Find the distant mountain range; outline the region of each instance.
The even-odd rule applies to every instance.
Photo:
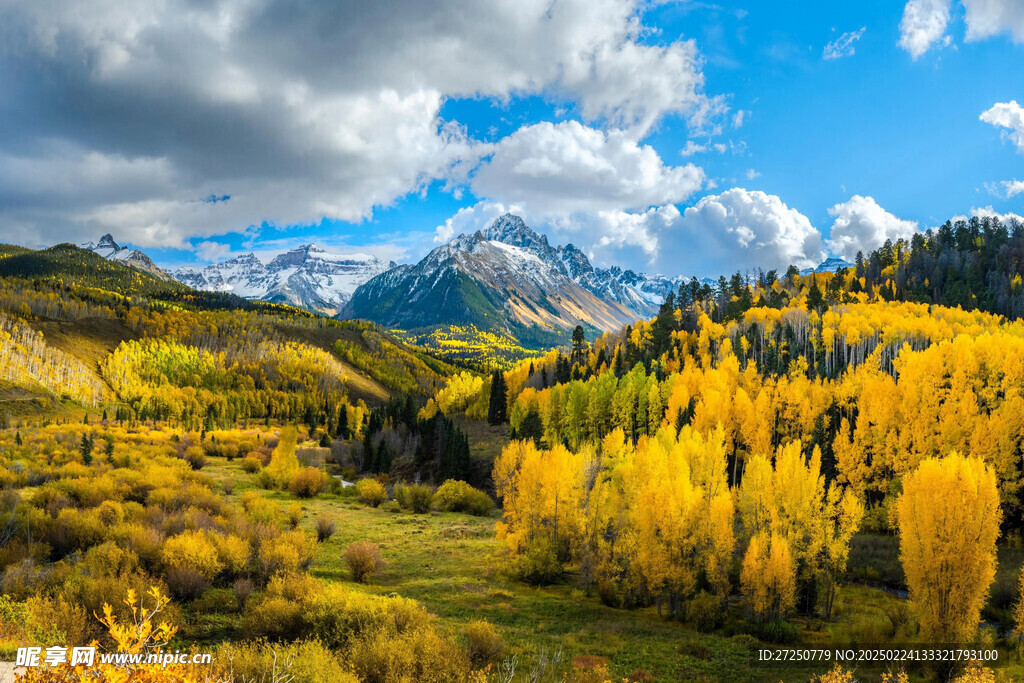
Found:
[[[594,268],[584,253],[572,245],[552,248],[546,237],[530,229],[520,217],[506,213],[484,230],[459,236],[432,251],[416,265],[399,265],[358,287],[341,313],[343,317],[368,319],[387,326],[410,330],[436,326],[474,324],[477,328],[507,332],[520,339],[561,337],[578,324],[594,330],[612,330],[653,314],[670,289],[676,289],[683,278],[648,276],[615,267],[606,269]]]
[[[341,254],[328,251],[314,244],[308,244],[278,255],[265,264],[253,254],[246,254],[204,268],[184,267],[174,270],[171,274],[176,280],[195,289],[230,292],[240,296],[287,304],[330,315],[337,315],[359,285],[395,266],[394,262],[386,263],[373,256],[364,254]]]
[[[163,280],[174,280],[197,290],[230,293],[246,298],[286,304],[341,318],[363,318],[394,328],[422,331],[440,327],[473,325],[480,329],[498,331],[540,346],[558,340],[578,324],[594,331],[611,330],[655,314],[668,291],[675,291],[686,276],[649,275],[620,267],[594,268],[585,253],[573,245],[552,246],[546,237],[531,229],[519,216],[505,213],[484,230],[461,235],[436,248],[416,264],[395,265],[366,254],[340,254],[310,243],[280,254],[265,262],[250,252],[203,268],[187,266],[165,272],[140,250],[121,246],[109,235],[80,246],[110,260],[122,262]],[[812,271],[830,272],[853,265],[833,256]]]

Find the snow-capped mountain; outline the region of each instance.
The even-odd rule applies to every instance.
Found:
[[[139,250],[120,246],[109,233],[102,236],[98,242],[87,242],[79,245],[81,248],[92,251],[106,259],[115,260],[152,275],[163,280],[171,280],[170,275],[155,264],[146,254]]]
[[[459,236],[432,251],[416,265],[401,265],[359,286],[342,313],[343,317],[364,318],[390,326],[408,329],[472,323],[479,328],[508,330],[518,336],[533,328],[558,334],[579,324],[599,330],[615,329],[653,314],[670,288],[676,288],[680,280],[640,274],[619,268],[595,269],[584,253],[572,245],[552,247],[546,237],[530,229],[520,217],[506,213],[484,230]]]
[[[276,256],[266,263],[250,253],[202,268],[182,267],[172,272],[173,278],[195,289],[213,291],[230,292],[246,298],[252,298],[287,304],[331,315],[338,313],[358,286],[395,265],[366,254],[344,254],[328,251],[314,244],[307,244]]]
[[[832,273],[844,268],[854,268],[853,264],[840,257],[834,256],[830,256],[814,269],[808,268],[800,271],[800,275],[807,275],[811,273],[823,273],[827,272]]]

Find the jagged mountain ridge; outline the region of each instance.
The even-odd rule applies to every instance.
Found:
[[[314,244],[306,244],[276,256],[265,264],[252,253],[243,255],[201,268],[187,266],[176,269],[170,274],[177,280],[195,289],[228,292],[247,298],[287,304],[330,315],[338,313],[347,302],[357,287],[371,278],[395,266],[394,262],[386,263],[373,256],[362,254],[341,254],[328,251]]]
[[[368,319],[390,327],[416,330],[435,326],[472,324],[483,329],[501,330],[517,337],[543,335],[559,337],[578,324],[596,330],[612,330],[654,313],[670,287],[675,289],[681,280],[646,276],[618,268],[594,269],[585,254],[572,245],[552,247],[545,236],[530,229],[520,217],[506,213],[482,231],[459,236],[432,251],[416,265],[401,265],[360,285],[341,314],[345,317]]]
[[[172,280],[171,275],[156,265],[149,256],[137,249],[131,249],[127,247],[121,247],[114,239],[110,233],[104,235],[95,243],[91,241],[78,245],[82,248],[93,252],[106,259],[120,262],[152,275],[162,280]]]

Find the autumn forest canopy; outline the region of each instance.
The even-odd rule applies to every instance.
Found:
[[[436,333],[434,342],[464,345],[442,358],[409,334],[361,321],[340,321],[288,306],[193,290],[65,244],[48,250],[0,249],[0,659],[25,646],[80,645],[214,650],[217,679],[252,680],[286,660],[294,681],[783,680],[1012,680],[1024,673],[1019,644],[1024,632],[1024,490],[1024,225],[975,216],[884,245],[834,272],[760,271],[683,282],[667,294],[656,316],[603,332],[578,327],[564,346],[536,353],[487,331],[517,353],[480,351]],[[845,666],[820,661],[770,668],[756,659],[759,650],[798,645],[850,647],[941,643],[997,654],[994,660]],[[169,626],[146,636],[123,630],[141,596]],[[194,668],[170,669],[148,680],[203,680]],[[63,680],[38,669],[24,680]]]

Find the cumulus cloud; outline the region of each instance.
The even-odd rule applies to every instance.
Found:
[[[827,60],[832,60],[855,55],[855,44],[862,36],[867,27],[863,27],[858,30],[844,33],[837,38],[826,45],[823,51],[823,58]]]
[[[988,110],[982,113],[980,117],[981,121],[1005,130],[1001,131],[1004,137],[1014,143],[1019,151],[1024,153],[1024,109],[1014,99],[1009,102],[996,104]]]
[[[965,14],[965,19],[967,26],[966,40],[979,40],[1003,33],[1008,33],[1015,42],[1019,43],[1024,42],[1024,4],[1017,0],[964,0]]]
[[[817,265],[823,258],[821,235],[805,215],[785,204],[778,196],[736,187],[719,194],[702,197],[694,206],[686,209],[679,220],[659,233],[661,255],[658,260],[665,272],[693,272],[699,275],[711,275],[756,267],[783,268],[791,264],[803,268]]]
[[[1004,197],[1009,198],[1024,193],[1024,181],[1018,180],[1012,180],[1010,181],[1004,181],[1001,183],[1004,189]]]
[[[195,245],[195,253],[202,261],[213,262],[218,261],[230,255],[231,251],[230,245],[213,241],[206,240]]]
[[[1024,216],[1011,212],[1001,213],[997,211],[991,206],[985,207],[975,207],[971,209],[970,215],[982,218],[990,217],[991,218],[997,218],[1001,223],[1006,224],[1015,221],[1024,226]],[[968,216],[957,216],[952,220],[967,220]]]
[[[900,44],[916,60],[938,42],[946,46],[952,41],[946,31],[950,18],[951,0],[911,0],[906,4],[900,27],[901,35]],[[1024,4],[1017,0],[962,0],[966,30],[966,40],[975,41],[1006,33],[1017,43],[1024,43]]]
[[[858,251],[868,252],[881,246],[887,240],[909,239],[918,228],[918,223],[911,221],[903,220],[884,210],[873,198],[854,195],[849,201],[835,205],[829,209],[829,214],[836,217],[831,229],[828,244],[831,250],[852,262]]]
[[[692,164],[668,167],[652,147],[638,144],[628,133],[616,129],[604,131],[569,121],[556,124],[546,122],[522,128],[492,146],[490,157],[471,179],[472,190],[478,196],[518,204],[534,214],[549,215],[567,215],[579,212],[638,210],[683,201],[702,187],[704,172]]]
[[[65,3],[0,1],[0,119],[0,233],[5,238],[38,245],[108,230],[141,245],[181,246],[190,238],[219,235],[267,222],[288,226],[326,218],[356,221],[435,180],[464,179],[486,149],[469,139],[459,125],[439,119],[442,102],[451,97],[511,98],[534,95],[572,104],[589,124],[624,131],[638,140],[665,115],[683,116],[695,130],[711,126],[726,109],[722,99],[706,96],[700,56],[692,40],[645,45],[640,0],[497,0],[485,3],[399,1],[387,3],[271,0],[168,0],[156,4],[109,0],[82,12]],[[232,197],[225,202],[201,202],[210,195]]]
[[[900,26],[901,39],[898,44],[916,60],[924,54],[936,43],[948,44],[950,39],[946,32],[950,14],[950,0],[910,0],[905,7]]]

